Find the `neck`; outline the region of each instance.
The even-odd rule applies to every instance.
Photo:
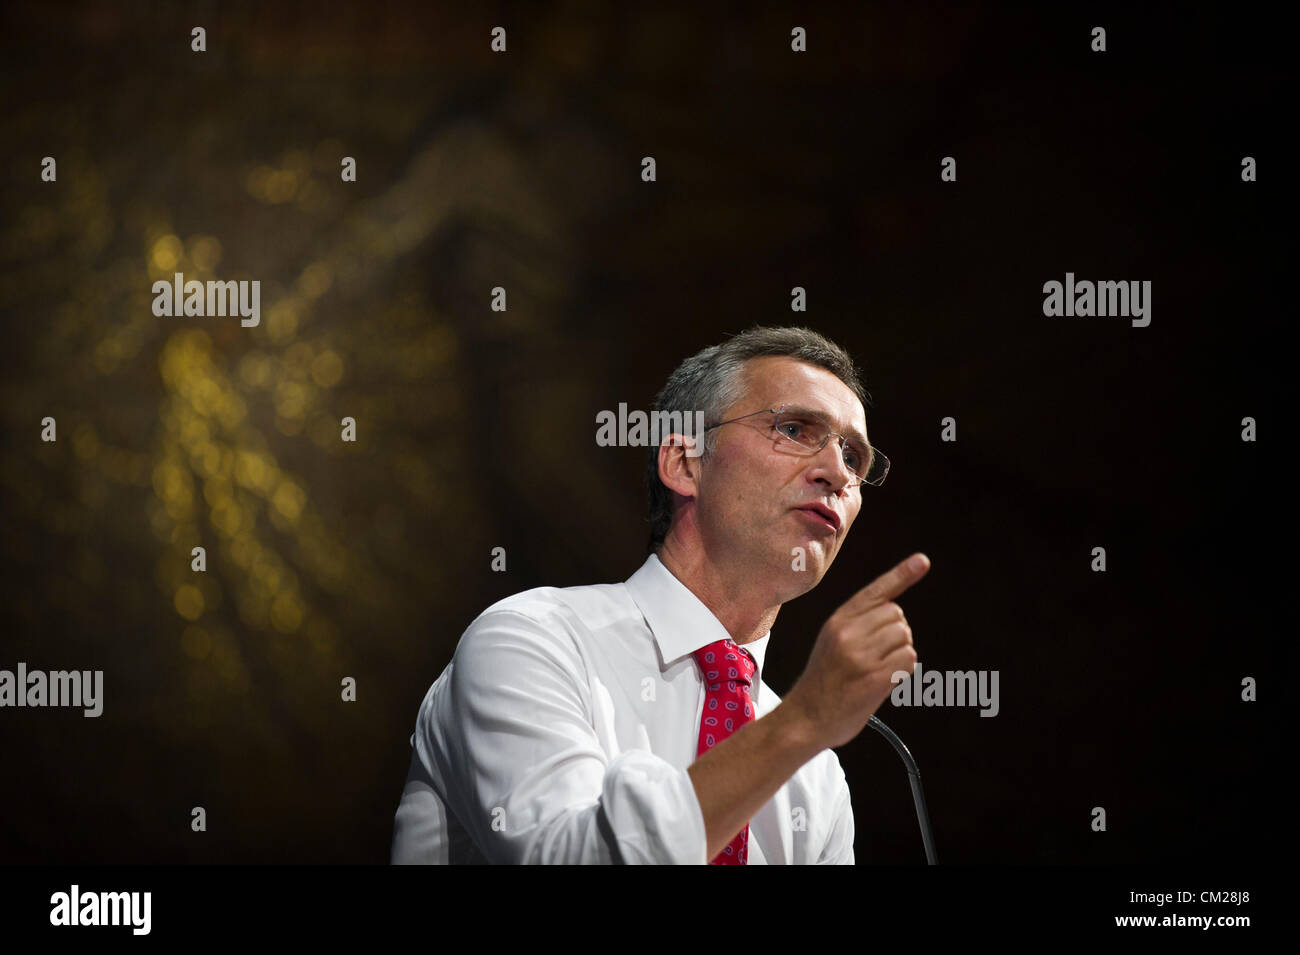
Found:
[[[760,639],[770,631],[781,606],[780,602],[773,602],[772,590],[753,578],[753,568],[729,568],[711,560],[702,546],[686,546],[671,533],[657,553],[658,560],[712,612],[735,642],[742,645]]]

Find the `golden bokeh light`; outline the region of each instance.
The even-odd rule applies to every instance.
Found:
[[[190,238],[188,245],[188,254],[190,259],[198,269],[211,273],[221,261],[223,249],[220,242],[214,236],[201,235]]]
[[[174,595],[173,603],[177,612],[186,619],[192,621],[196,620],[202,615],[205,605],[202,592],[195,585],[186,584],[177,588]]]
[[[150,251],[150,262],[155,269],[164,272],[174,270],[181,261],[183,249],[180,239],[176,235],[168,234],[161,237],[154,242]]]
[[[311,375],[314,382],[322,388],[329,388],[338,384],[343,376],[343,361],[336,351],[327,349],[316,356],[311,362]]]

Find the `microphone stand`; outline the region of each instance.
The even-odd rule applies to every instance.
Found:
[[[887,726],[873,714],[869,719],[869,725],[887,739],[903,760],[908,773],[928,864],[936,865],[937,861],[931,827],[923,793],[919,771],[910,752],[899,737]]]

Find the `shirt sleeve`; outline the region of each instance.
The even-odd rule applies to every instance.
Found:
[[[417,727],[416,748],[426,747],[425,757],[438,763],[448,806],[482,853],[492,863],[521,864],[561,863],[706,864],[705,822],[689,774],[647,750],[627,750],[609,759],[594,730],[586,668],[576,645],[561,621],[543,623],[518,611],[502,609],[485,613],[470,626],[458,645],[437,711]]]
[[[854,821],[849,789],[847,781],[841,777],[841,787],[833,822],[829,832],[826,844],[819,859],[819,864],[831,864],[854,865],[855,861],[853,848],[855,833]]]

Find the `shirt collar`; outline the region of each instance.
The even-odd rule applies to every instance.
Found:
[[[640,568],[624,584],[644,617],[658,646],[662,660],[666,664],[718,640],[730,638],[729,634],[716,617],[698,597],[666,568],[656,555],[651,554]],[[770,629],[763,637],[742,645],[754,658],[761,680],[766,648],[771,634]]]

